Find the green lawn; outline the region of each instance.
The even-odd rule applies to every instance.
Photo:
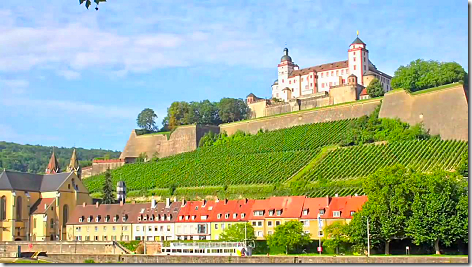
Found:
[[[50,262],[42,260],[37,260],[22,258],[0,258],[0,263],[17,263],[21,264],[28,263],[53,263],[51,262]]]

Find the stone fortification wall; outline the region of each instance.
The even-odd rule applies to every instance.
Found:
[[[464,88],[461,84],[456,84],[458,85],[443,89],[415,94],[410,94],[403,90],[393,91],[386,94],[379,114],[380,118],[397,118],[412,125],[423,122],[425,128],[430,130],[432,135],[440,134],[442,139],[468,140],[468,105],[465,93]]]
[[[108,160],[93,160],[92,165],[91,175],[97,175],[104,172],[109,168],[110,169],[115,169],[120,167],[124,165],[125,163],[123,159],[110,159]]]
[[[219,127],[217,126],[190,125],[188,126],[180,126],[171,134],[169,139],[167,139],[167,135],[163,134],[147,134],[138,136],[134,130],[133,130],[127,143],[123,151],[120,156],[120,159],[125,159],[125,161],[133,161],[132,159],[138,157],[141,153],[145,152],[150,159],[156,151],[161,158],[195,150],[201,137],[208,131],[213,131],[219,134]]]
[[[272,105],[268,107],[264,110],[264,117],[284,113],[292,112],[290,104],[286,103],[287,104]]]
[[[373,99],[371,100],[357,102],[336,106],[331,106],[323,107],[318,109],[278,115],[273,117],[268,117],[257,119],[220,125],[220,132],[226,131],[228,135],[232,135],[238,130],[255,134],[260,129],[274,130],[312,123],[332,121],[354,118],[360,117],[364,115],[370,115],[380,103],[380,99]]]
[[[299,263],[366,263],[463,263],[468,263],[468,257],[439,257],[417,256],[413,257],[401,256],[387,257],[383,256],[379,257],[371,256],[372,257],[360,256],[270,256],[256,256],[248,257],[226,256],[202,256],[198,255],[188,256],[168,256],[146,255],[98,255],[76,254],[48,254],[48,258],[52,260],[57,260],[61,262],[76,263],[83,263],[87,259],[94,260],[95,263],[105,263],[110,262],[115,263],[119,262],[126,263],[201,263],[205,264],[220,263],[263,263],[267,264],[282,263],[288,264]]]

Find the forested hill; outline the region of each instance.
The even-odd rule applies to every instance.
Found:
[[[31,145],[24,145],[8,142],[0,141],[0,168],[3,169],[34,173],[44,173],[50,158],[53,148],[49,146]],[[89,166],[94,158],[103,157],[108,154],[110,158],[118,158],[120,154],[120,151],[115,151],[99,149],[92,149],[76,148],[77,157],[78,157],[80,166]],[[56,157],[61,168],[61,170],[65,170],[70,160],[72,154],[73,148],[56,148],[54,149]]]

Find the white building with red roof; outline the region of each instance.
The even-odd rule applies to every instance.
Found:
[[[357,37],[350,45],[348,51],[348,59],[341,61],[319,65],[307,68],[300,69],[298,65],[294,63],[288,53],[288,49],[284,48],[284,53],[278,66],[278,78],[272,86],[272,97],[284,100],[286,102],[290,99],[325,92],[329,92],[331,87],[346,84],[350,75],[356,75],[359,85],[366,87],[374,77],[379,79],[386,92],[391,90],[390,82],[392,77],[378,70],[375,66],[369,59],[369,53],[364,42]]]

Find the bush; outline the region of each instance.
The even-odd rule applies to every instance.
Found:
[[[83,262],[86,263],[95,263],[95,261],[91,259],[87,259]]]

